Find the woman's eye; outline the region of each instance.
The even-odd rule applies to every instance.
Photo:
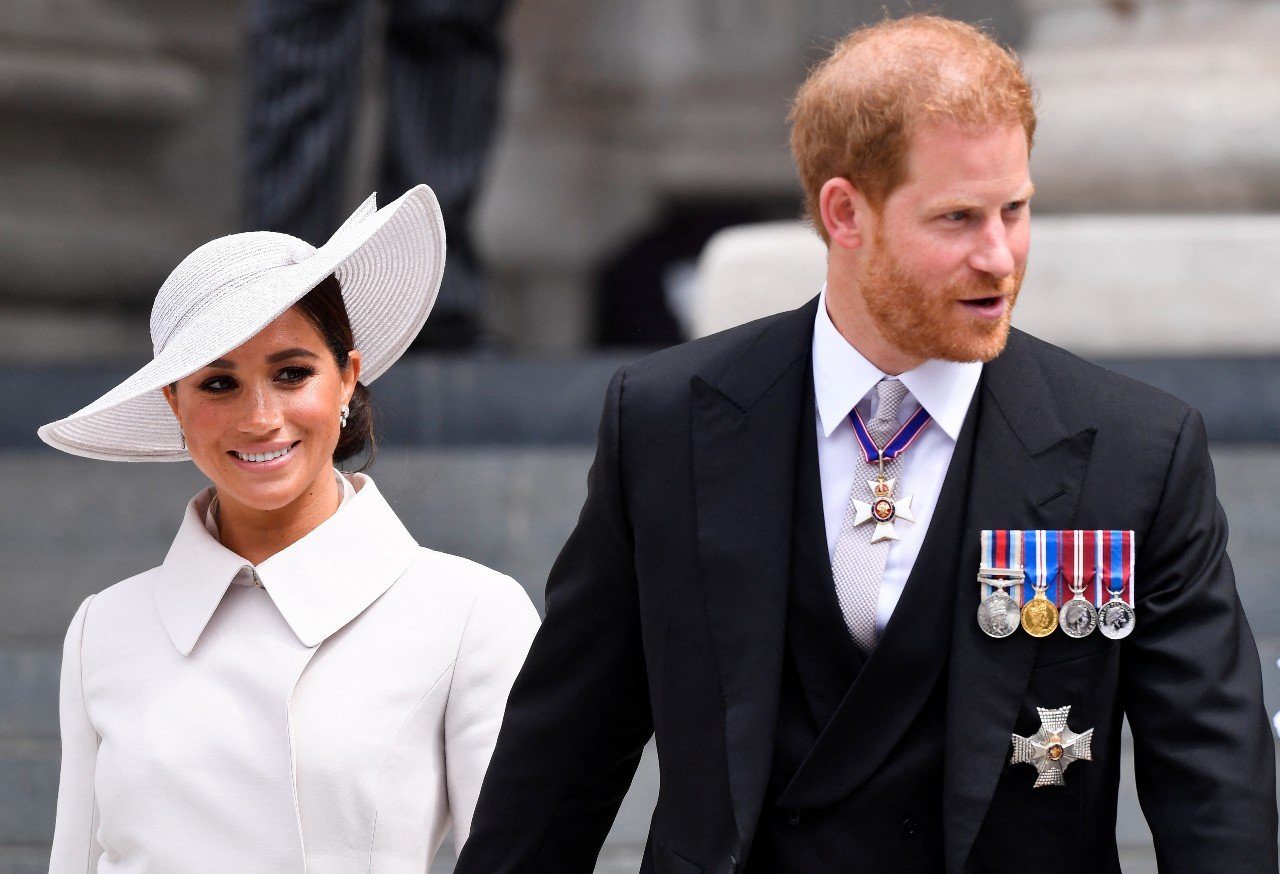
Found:
[[[303,381],[314,374],[314,370],[310,368],[301,366],[293,366],[282,369],[277,376],[278,380],[288,383],[298,383]]]
[[[210,393],[221,393],[235,389],[235,383],[233,379],[227,376],[216,376],[203,381],[199,386],[200,390]]]

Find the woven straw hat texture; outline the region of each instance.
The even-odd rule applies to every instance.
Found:
[[[162,387],[189,375],[252,338],[332,273],[338,279],[361,359],[361,383],[370,383],[389,368],[418,334],[436,300],[445,265],[445,232],[437,200],[429,187],[420,184],[380,210],[371,195],[319,250],[298,238],[274,232],[250,232],[221,237],[199,247],[179,264],[160,288],[150,316],[154,359],[111,390],[76,413],[38,429],[39,437],[54,448],[85,457],[119,461],[180,461],[189,459],[177,422],[162,394]]]

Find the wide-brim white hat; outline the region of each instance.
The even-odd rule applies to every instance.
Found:
[[[163,283],[153,306],[150,325],[155,358],[81,411],[39,428],[39,437],[54,448],[85,457],[119,461],[180,461],[189,459],[178,424],[161,390],[248,341],[331,274],[337,278],[361,359],[360,382],[370,383],[389,368],[419,333],[437,297],[445,263],[445,231],[436,197],[429,187],[420,184],[380,210],[371,195],[320,249],[288,234],[269,232],[240,233],[212,240],[188,255]]]

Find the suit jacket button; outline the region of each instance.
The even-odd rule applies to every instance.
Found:
[[[914,820],[909,818],[902,821],[901,826],[903,834],[908,837],[914,837],[918,835],[919,830],[918,823]]]
[[[794,826],[800,824],[802,818],[800,809],[796,808],[793,808],[788,811],[787,822],[790,825]]]

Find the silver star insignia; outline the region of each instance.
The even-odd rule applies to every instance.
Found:
[[[1035,766],[1039,774],[1033,787],[1065,785],[1064,772],[1068,765],[1077,760],[1091,761],[1091,746],[1092,728],[1078,735],[1066,727],[1070,705],[1059,709],[1037,708],[1042,724],[1040,730],[1030,737],[1012,735],[1013,751],[1009,764],[1027,763]]]
[[[894,526],[896,520],[914,523],[915,519],[911,509],[913,494],[896,500],[891,497],[896,482],[895,478],[885,480],[883,486],[888,489],[886,497],[876,497],[872,503],[853,500],[856,510],[854,523],[855,527],[869,521],[875,521],[876,525],[869,542],[874,543],[884,540],[901,540]],[[867,483],[874,497],[881,483],[875,480],[868,480]],[[886,514],[877,515],[875,507],[886,502],[890,511]]]

